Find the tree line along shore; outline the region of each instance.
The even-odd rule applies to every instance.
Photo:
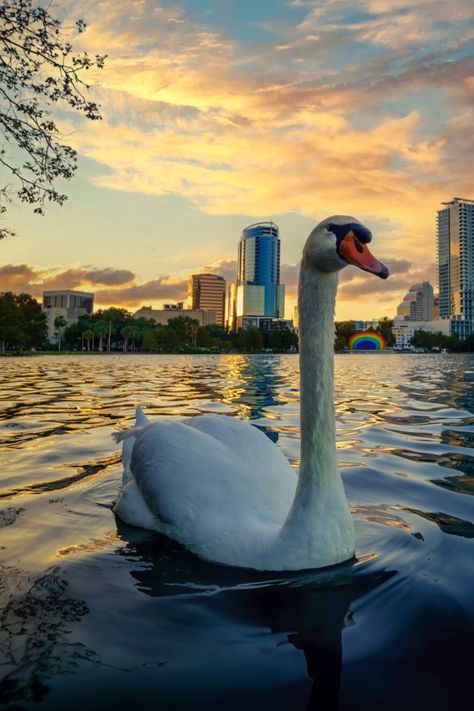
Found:
[[[76,323],[69,325],[61,315],[55,319],[56,342],[52,345],[47,338],[47,318],[39,303],[29,294],[0,293],[0,354],[24,354],[28,352],[78,352],[93,353],[110,352],[137,353],[141,352],[156,353],[205,352],[259,352],[267,350],[278,352],[296,352],[298,344],[298,336],[285,325],[270,331],[261,331],[256,328],[241,329],[236,333],[230,333],[216,325],[200,326],[198,321],[187,317],[179,316],[170,318],[167,325],[157,324],[153,319],[135,318],[126,309],[113,307],[80,317]]]
[[[81,316],[76,323],[68,325],[61,315],[55,319],[56,342],[52,345],[47,338],[47,318],[38,301],[28,294],[16,294],[5,292],[0,294],[0,355],[14,355],[34,352],[39,353],[102,353],[106,352],[139,353],[179,353],[280,352],[295,353],[298,349],[298,335],[285,325],[268,331],[255,328],[240,329],[234,334],[217,325],[201,326],[197,320],[181,316],[171,317],[166,325],[157,324],[153,319],[136,318],[126,309],[113,307],[99,310],[94,314]],[[412,340],[413,347],[427,351],[438,351],[443,348],[453,352],[474,352],[474,333],[463,342],[457,337],[418,330]],[[335,322],[335,351],[340,352],[347,350],[348,339],[357,332],[352,321]],[[377,330],[384,338],[389,347],[395,345],[392,319],[381,318]]]

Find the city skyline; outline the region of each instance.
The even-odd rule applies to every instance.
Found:
[[[435,215],[442,203],[457,194],[472,199],[472,97],[474,89],[474,63],[471,50],[472,8],[468,0],[456,0],[448,6],[438,1],[361,0],[357,3],[301,0],[237,6],[208,1],[101,3],[85,0],[60,4],[66,21],[83,16],[89,27],[73,46],[109,54],[105,69],[90,78],[101,85],[92,92],[102,107],[103,121],[87,124],[66,113],[61,119],[67,138],[79,153],[79,173],[65,188],[70,198],[62,208],[50,205],[44,218],[33,216],[26,206],[10,208],[6,224],[19,234],[0,243],[0,289],[33,293],[59,288],[94,292],[97,308],[119,305],[134,311],[144,304],[185,300],[189,274],[211,272],[234,282],[237,268],[235,248],[244,225],[271,218],[281,229],[281,283],[286,285],[286,317],[293,316],[300,251],[313,225],[331,213],[350,213],[368,225],[374,233],[374,253],[390,266],[392,277],[385,283],[375,283],[350,267],[342,273],[336,319],[371,318],[394,314],[401,295],[412,285],[427,280],[437,285]]]

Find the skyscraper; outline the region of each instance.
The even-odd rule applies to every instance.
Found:
[[[191,309],[207,309],[215,311],[216,315],[216,325],[224,326],[226,284],[225,279],[218,275],[206,273],[207,274],[194,274],[190,276],[188,284],[188,296],[189,304]]]
[[[441,319],[449,317],[452,321],[452,332],[464,338],[474,331],[474,200],[456,197],[442,205],[446,206],[438,211],[437,224],[439,286],[439,315]]]
[[[397,308],[397,316],[402,316],[406,319],[418,321],[429,321],[433,319],[433,307],[434,303],[433,288],[429,282],[423,281],[422,283],[411,286],[408,293],[404,296],[403,300]]]
[[[250,326],[258,326],[262,318],[284,318],[284,285],[280,284],[280,243],[278,227],[272,222],[261,222],[249,226],[244,229],[239,243],[238,254],[237,284],[231,289],[235,301],[234,306],[229,309],[229,313],[233,314],[233,320],[229,324],[231,328]]]

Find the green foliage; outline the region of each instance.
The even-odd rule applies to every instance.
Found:
[[[435,333],[429,332],[420,329],[416,330],[410,342],[413,347],[418,348],[422,348],[427,350],[431,350],[433,348],[439,348],[443,338],[443,334],[440,332]]]
[[[46,317],[43,313],[40,304],[29,295],[24,293],[17,295],[10,292],[5,292],[0,295],[0,353],[4,353],[8,350],[14,350],[20,352],[27,349],[42,347],[46,339]]]
[[[135,325],[136,321],[126,309],[113,307],[103,310],[102,309],[91,315],[86,315],[79,317],[78,322],[67,327],[64,333],[64,341],[69,349],[74,350],[84,350],[86,346],[85,330],[91,330],[93,335],[88,335],[89,349],[94,349],[95,343],[100,350],[112,351],[122,347],[123,341],[122,330],[125,325],[130,324]]]
[[[128,345],[132,338],[135,332],[135,328],[131,325],[127,325],[122,328],[121,328],[120,332],[124,340],[123,347],[123,351],[126,352],[128,351]]]
[[[146,352],[152,352],[158,350],[157,337],[156,332],[152,330],[148,330],[143,334],[142,343],[142,350]],[[124,330],[128,328],[127,326]]]
[[[0,295],[0,352],[4,354],[8,347],[14,347],[19,340],[20,334],[17,304],[16,303],[14,294],[10,292],[6,292]]]
[[[197,331],[196,340],[196,344],[198,347],[208,349],[216,345],[217,339],[212,337],[208,329],[204,327],[199,327]]]
[[[60,315],[58,315],[54,320],[54,326],[58,331],[64,328],[67,324],[67,322],[64,316]]]
[[[109,323],[104,319],[98,319],[94,324],[94,334],[99,337],[99,345],[98,350],[101,351],[103,350],[103,342],[109,331]]]
[[[58,349],[60,352],[61,348],[62,338],[63,331],[67,324],[65,317],[59,314],[54,320],[54,326],[57,332],[58,338]]]
[[[385,340],[387,347],[391,347],[395,345],[396,339],[393,330],[394,320],[387,317],[381,317],[378,322],[378,327],[374,330],[381,335],[382,335]]]
[[[282,327],[275,328],[270,331],[269,338],[269,346],[272,350],[280,352],[287,352],[298,349],[298,336],[286,326],[280,326]]]
[[[126,352],[144,351],[149,352],[177,352],[203,348],[219,348],[220,342],[216,339],[211,337],[207,327],[203,329],[196,320],[180,316],[169,319],[169,326],[164,326],[156,323],[153,319],[135,318],[125,309],[110,308],[105,310],[100,310],[89,316],[81,316],[76,324],[71,325],[66,329],[64,337],[70,349],[79,350],[101,350],[106,336],[110,335],[110,343],[106,350],[122,350]]]
[[[6,212],[8,203],[15,199],[32,205],[36,213],[43,214],[46,200],[62,204],[68,197],[55,189],[55,180],[72,178],[77,167],[77,153],[65,143],[58,127],[52,117],[54,105],[75,110],[90,120],[100,119],[99,106],[85,97],[87,85],[82,78],[83,72],[95,67],[103,68],[105,56],[96,55],[93,60],[85,53],[73,54],[67,31],[50,13],[51,6],[46,7],[36,4],[31,0],[4,0],[0,5],[0,127],[3,139],[0,151],[0,163],[12,176],[12,184],[0,189],[0,214]],[[75,33],[82,33],[87,26],[81,19],[75,23]],[[14,233],[7,228],[0,227],[0,239]]]
[[[452,352],[467,351],[473,350],[474,342],[474,334],[468,337],[465,341],[461,341],[458,336],[448,336],[440,332],[428,332],[420,329],[416,330],[411,340],[411,345],[416,348],[421,348],[429,351],[434,350],[436,351],[445,348]]]
[[[156,332],[156,340],[158,352],[167,353],[175,352],[181,347],[182,349],[183,343],[180,344],[179,337],[176,331],[171,326],[159,326]]]
[[[337,352],[342,351],[348,347],[348,341],[350,337],[356,333],[354,322],[349,320],[350,321],[335,322],[335,351]]]
[[[474,333],[469,336],[468,336],[464,342],[464,350],[468,351],[469,352],[473,352],[474,350]]]
[[[257,328],[252,327],[244,329],[239,329],[237,336],[235,340],[234,344],[238,351],[245,352],[253,352],[262,350],[264,343],[262,334]]]
[[[346,341],[353,335],[357,332],[353,321],[349,320],[350,321],[335,322],[335,329],[336,337],[342,337],[346,339]]]
[[[179,316],[168,319],[168,326],[175,331],[181,344],[185,346],[196,346],[196,340],[199,327],[199,321],[186,316]]]
[[[94,348],[94,331],[90,328],[88,328],[84,330],[83,335],[84,338],[86,343],[87,351],[93,350]],[[91,346],[91,341],[92,343],[92,349]]]

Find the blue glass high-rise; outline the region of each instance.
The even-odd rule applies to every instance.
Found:
[[[239,286],[243,286],[246,293],[244,315],[277,318],[284,317],[284,287],[280,283],[280,243],[278,226],[271,222],[259,222],[244,228],[239,245],[237,282]],[[244,287],[264,287],[258,289],[246,288]]]

